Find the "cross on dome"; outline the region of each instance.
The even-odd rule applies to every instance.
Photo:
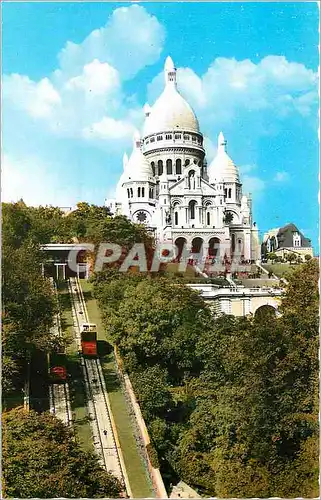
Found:
[[[171,57],[169,55],[166,59],[164,68],[165,78],[165,82],[166,86],[168,85],[172,85],[176,88],[176,71],[177,71],[174,65],[174,63]]]

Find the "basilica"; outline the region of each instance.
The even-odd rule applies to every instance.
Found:
[[[251,198],[242,193],[242,185],[238,169],[228,154],[226,141],[222,133],[218,135],[217,155],[208,167],[203,138],[196,115],[190,106],[177,90],[176,69],[171,58],[167,57],[164,69],[165,85],[162,93],[151,108],[147,103],[144,108],[145,121],[141,135],[137,132],[134,137],[133,150],[129,158],[125,153],[123,161],[123,172],[119,180],[116,191],[116,200],[106,200],[106,204],[114,214],[124,214],[134,222],[144,224],[153,232],[157,241],[175,243],[179,250],[185,244],[193,251],[205,255],[214,256],[228,253],[240,255],[245,261],[256,261],[260,256],[258,229],[252,219],[252,205]]]

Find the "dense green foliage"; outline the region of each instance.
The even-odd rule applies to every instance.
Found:
[[[279,318],[269,314],[258,315],[254,318],[212,317],[210,310],[198,294],[185,286],[181,277],[157,274],[119,273],[116,268],[108,268],[94,276],[95,291],[110,339],[118,348],[147,422],[152,441],[149,451],[153,464],[159,463],[165,478],[170,482],[175,477],[180,477],[206,495],[225,497],[318,496],[318,266],[314,259],[293,268]],[[44,243],[81,241],[98,243],[107,241],[120,244],[128,250],[134,243],[144,242],[152,257],[152,240],[143,227],[132,223],[122,216],[110,217],[107,208],[80,203],[76,210],[67,216],[55,207],[31,208],[21,202],[3,205],[3,363],[2,382],[5,396],[21,383],[25,362],[36,349],[50,350],[54,342],[50,330],[55,304],[48,281],[41,276],[40,265],[44,258],[39,246]],[[100,470],[94,458],[78,453],[77,445],[68,430],[49,416],[34,417],[18,411],[5,413],[5,442],[6,496],[77,496],[116,496],[116,483]],[[92,464],[93,474],[85,481],[80,475],[85,476]],[[61,463],[62,474],[54,467]]]
[[[46,256],[40,249],[41,244],[62,242],[67,243],[78,241],[90,242],[95,244],[108,241],[120,244],[127,248],[137,242],[145,242],[146,246],[151,247],[152,241],[142,226],[132,224],[125,216],[111,217],[108,208],[79,202],[76,209],[67,216],[58,207],[28,207],[21,201],[16,203],[6,203],[2,205],[2,257],[3,280],[2,285],[3,307],[3,333],[2,337],[3,355],[3,388],[5,397],[15,389],[22,387],[26,362],[36,349],[51,350],[54,340],[50,334],[50,327],[52,323],[52,317],[56,307],[48,281],[41,276],[41,263],[45,262]]]
[[[27,361],[36,349],[50,349],[54,341],[50,333],[50,328],[56,305],[52,293],[49,281],[41,277],[41,268],[42,256],[37,245],[30,236],[31,226],[30,218],[23,204],[12,205],[8,204],[3,207],[2,272],[2,357],[3,361],[2,384],[4,398],[16,388],[21,388],[23,384],[23,374]]]
[[[131,379],[149,429],[153,446],[157,449],[162,471],[166,477],[176,474],[203,493],[220,497],[317,496],[318,486],[318,269],[316,261],[312,260],[294,270],[282,306],[282,316],[277,318],[271,314],[263,314],[251,319],[230,317],[212,318],[208,307],[196,293],[180,284],[164,278],[157,279],[138,275],[133,277],[109,272],[96,276],[95,290],[111,340],[117,345]]]
[[[18,408],[3,414],[3,463],[3,474],[4,478],[3,491],[5,497],[36,498],[52,498],[56,497],[89,498],[119,497],[121,488],[118,480],[99,466],[96,455],[82,450],[72,431],[53,416],[45,413],[40,415],[35,412],[27,412],[22,409]]]
[[[3,304],[2,317],[3,322],[2,337],[2,384],[5,407],[14,406],[22,394],[24,383],[28,377],[27,366],[34,353],[46,353],[54,349],[57,339],[50,330],[57,306],[49,280],[41,275],[41,265],[46,262],[46,256],[40,245],[48,243],[84,241],[95,243],[110,241],[129,247],[134,242],[145,242],[151,245],[151,240],[143,228],[130,223],[125,217],[111,217],[107,208],[80,203],[77,209],[67,216],[56,207],[28,207],[22,202],[2,205],[3,232],[2,261],[3,276],[2,291]],[[45,414],[27,413],[20,409],[4,412],[3,420],[5,432],[3,443],[4,492],[7,497],[38,497],[42,498],[61,497],[119,497],[120,486],[115,478],[100,468],[97,456],[82,452],[72,433],[52,416]]]

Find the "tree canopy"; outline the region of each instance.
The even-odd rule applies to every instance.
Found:
[[[271,314],[258,315],[253,318],[240,318],[225,316],[213,318],[208,307],[197,293],[181,284],[165,278],[123,275],[119,273],[97,275],[95,281],[95,294],[99,301],[108,334],[119,350],[131,379],[149,429],[152,441],[158,452],[163,475],[171,480],[175,474],[206,495],[225,497],[278,496],[317,496],[318,486],[318,267],[315,259],[297,267],[290,278],[278,317]]]
[[[28,412],[20,408],[3,413],[3,433],[2,437],[3,447],[3,492],[5,497],[32,498],[51,498],[55,497],[88,498],[120,497],[121,487],[117,479],[107,472],[99,465],[97,456],[93,453],[83,451],[71,430],[53,416],[47,413],[39,414],[33,411]]]

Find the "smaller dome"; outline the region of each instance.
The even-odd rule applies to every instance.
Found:
[[[216,156],[210,165],[208,169],[209,181],[211,184],[219,182],[234,182],[238,183],[240,182],[238,170],[232,159],[229,156],[226,151],[226,145],[227,143],[221,131],[218,138],[218,148]]]
[[[141,150],[141,140],[138,132],[136,132],[134,136],[134,141],[133,150],[131,155],[126,166],[125,173],[125,178],[122,183],[133,181],[146,181],[153,180],[153,172],[150,164],[144,155]]]

